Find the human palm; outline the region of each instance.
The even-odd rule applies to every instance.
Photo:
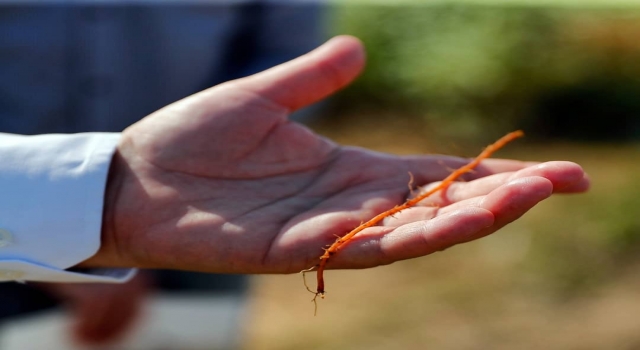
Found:
[[[409,173],[414,174],[416,184],[428,184],[443,179],[452,169],[465,163],[463,159],[439,156],[399,157],[336,144],[287,119],[290,112],[325,97],[350,82],[361,70],[363,63],[362,48],[356,40],[342,37],[332,41],[313,53],[255,76],[223,84],[187,98],[156,112],[125,131],[113,163],[106,203],[103,245],[92,263],[236,273],[276,273],[297,272],[316,263],[322,248],[349,230],[378,213],[403,202],[409,194]],[[585,190],[588,185],[581,167],[569,162],[556,162],[539,165],[503,160],[486,161],[472,176],[478,180],[452,185],[446,193],[423,201],[424,205],[407,210],[361,233],[330,262],[328,268],[352,268],[369,267],[426,254],[491,233],[518,217],[554,191],[576,192]]]

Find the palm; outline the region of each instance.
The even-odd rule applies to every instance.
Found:
[[[358,73],[361,62],[345,68],[344,77],[334,76],[330,81],[309,78],[328,70],[313,71],[314,64],[291,63],[293,74],[281,67],[265,74],[222,85],[195,95],[159,111],[125,131],[116,161],[124,170],[113,218],[118,243],[126,240],[132,261],[137,265],[223,272],[294,272],[314,264],[322,253],[320,249],[340,235],[376,214],[404,201],[408,193],[409,172],[415,175],[417,184],[425,184],[439,180],[448,174],[447,168],[463,164],[461,159],[436,157],[403,158],[337,145],[286,119],[288,112],[323,97],[346,83]],[[584,189],[582,169],[570,164],[557,165],[552,172],[548,168],[525,168],[525,163],[493,160],[475,177],[495,173],[492,181],[473,181],[461,186],[456,197],[433,199],[440,209],[428,206],[408,211],[380,226],[369,229],[335,259],[334,267],[368,267],[425,254],[444,247],[490,233],[517,217],[558,188],[577,182],[577,190]],[[510,179],[539,176],[525,186],[505,185]],[[296,84],[308,84],[310,79],[321,88],[308,92],[298,92]],[[315,66],[327,64],[316,58]],[[426,226],[424,218],[435,218]]]
[[[209,95],[193,96],[188,110],[169,107],[157,113],[151,123],[140,123],[125,132],[123,153],[140,155],[128,164],[134,171],[148,175],[147,181],[155,184],[156,198],[150,198],[145,206],[135,211],[137,217],[149,217],[131,234],[152,237],[184,250],[183,261],[193,258],[199,264],[208,256],[230,255],[221,260],[242,261],[241,271],[256,268],[277,271],[299,270],[319,256],[319,248],[333,240],[335,234],[340,234],[380,211],[402,201],[407,194],[408,164],[402,158],[385,156],[364,150],[340,147],[314,134],[301,125],[288,122],[285,110],[275,108],[266,101],[243,91],[214,90]],[[189,109],[207,109],[204,105],[220,99],[242,101],[239,106],[193,118]],[[192,237],[195,246],[174,244],[177,237]],[[168,200],[179,204],[168,210],[164,205]],[[162,119],[180,121],[175,124],[157,122]],[[208,246],[205,254],[196,254],[204,245]],[[221,153],[221,149],[229,150],[228,144],[233,144],[233,150]],[[180,202],[171,197],[180,192]]]

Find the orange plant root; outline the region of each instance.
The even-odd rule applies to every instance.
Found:
[[[469,163],[454,171],[447,177],[436,187],[418,196],[377,215],[368,221],[361,224],[345,235],[337,238],[335,242],[325,250],[324,254],[319,258],[320,262],[316,265],[308,269],[302,271],[304,284],[308,291],[314,294],[313,300],[315,307],[315,315],[317,312],[317,305],[316,301],[318,296],[324,299],[325,287],[323,274],[329,259],[333,256],[358,233],[365,229],[376,225],[384,219],[397,213],[403,210],[414,206],[421,201],[439,191],[444,190],[461,176],[477,167],[481,161],[487,158],[510,142],[524,135],[523,131],[519,130],[509,133],[487,147],[474,159]],[[317,270],[317,286],[316,291],[311,290],[306,282],[305,273]]]

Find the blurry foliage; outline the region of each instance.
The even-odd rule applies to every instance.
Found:
[[[377,109],[382,108],[392,109],[406,115],[421,115],[444,136],[459,139],[480,137],[483,142],[509,130],[523,127],[540,137],[573,137],[609,139],[640,138],[640,82],[640,9],[573,8],[546,6],[505,6],[456,3],[452,2],[400,5],[338,3],[335,9],[333,28],[334,33],[355,35],[364,41],[368,52],[368,65],[365,74],[343,94],[339,104],[340,108]]]
[[[579,217],[568,220],[561,217],[555,218],[551,217],[545,222],[539,223],[539,231],[544,233],[537,236],[527,264],[529,269],[542,277],[545,284],[561,296],[569,297],[586,293],[612,279],[618,278],[619,274],[626,271],[628,264],[636,268],[640,255],[640,221],[636,213],[640,205],[640,190],[634,191],[613,193],[608,195],[588,196],[579,200],[572,200],[571,212],[579,213]],[[558,211],[565,214],[567,211]]]
[[[558,146],[548,149],[546,155],[538,153],[539,159],[549,159],[558,153],[574,155],[570,158],[581,164],[589,172],[592,182],[592,187],[588,194],[577,196],[565,196],[556,198],[538,211],[533,211],[530,216],[525,216],[523,225],[538,232],[534,237],[529,255],[525,263],[525,270],[540,277],[540,283],[560,296],[569,298],[590,292],[618,278],[623,274],[640,266],[640,217],[638,213],[640,206],[640,189],[637,185],[637,175],[640,170],[640,165],[637,161],[640,151],[639,147],[621,148],[609,146],[583,146],[572,151]]]

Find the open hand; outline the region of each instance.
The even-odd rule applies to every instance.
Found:
[[[259,74],[213,87],[161,109],[125,130],[112,164],[105,205],[103,241],[100,251],[84,265],[169,268],[228,273],[291,273],[315,265],[323,247],[372,216],[404,201],[408,195],[409,171],[414,175],[416,184],[425,185],[441,180],[469,160],[443,156],[422,156],[402,157],[338,145],[287,119],[291,112],[322,99],[348,84],[358,75],[364,64],[363,48],[359,41],[350,37],[337,37],[307,55]],[[579,165],[567,162],[537,164],[506,160],[487,160],[463,182],[452,185],[447,192],[425,200],[421,206],[407,210],[360,234],[329,262],[327,268],[365,268],[424,255],[492,233],[517,218],[554,192],[580,192],[588,189],[588,181]]]

